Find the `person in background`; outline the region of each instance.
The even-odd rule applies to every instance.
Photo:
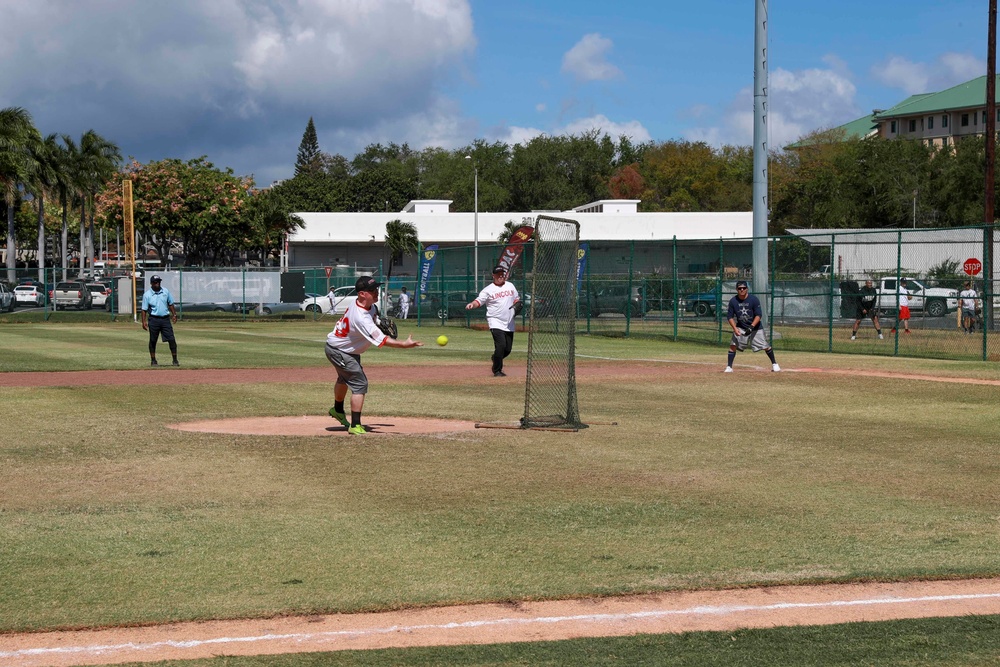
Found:
[[[911,315],[909,307],[909,299],[910,295],[907,289],[908,283],[906,279],[901,279],[898,288],[898,306],[897,323],[892,329],[892,333],[896,333],[901,323],[905,334],[911,333],[908,325]]]
[[[172,326],[177,320],[177,316],[174,299],[167,289],[161,287],[162,280],[159,275],[153,275],[150,279],[150,287],[144,292],[141,307],[141,315],[142,329],[149,332],[149,339],[148,348],[152,366],[157,366],[156,352],[157,342],[160,337],[168,345],[172,355],[174,366],[179,366],[177,354],[177,346]]]
[[[965,281],[963,290],[959,294],[960,303],[962,314],[962,323],[963,331],[969,334],[973,334],[977,315],[978,297],[977,292],[973,289],[971,281]]]
[[[883,339],[878,316],[877,300],[878,296],[877,292],[873,286],[873,280],[867,279],[858,296],[856,318],[852,331],[851,340],[856,340],[856,336],[862,320],[866,318],[871,318],[879,339]]]
[[[407,319],[410,303],[410,298],[406,287],[402,287],[400,293],[398,302],[400,315],[400,319]]]

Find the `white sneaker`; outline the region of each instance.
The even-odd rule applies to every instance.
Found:
[[[776,363],[772,364],[772,371],[775,372],[780,372],[781,370],[780,366]]]
[[[732,373],[733,371],[732,367],[728,366],[727,366],[724,371],[724,373]]]
[[[881,340],[885,338],[884,337],[882,333],[879,333],[877,338]]]
[[[852,335],[851,338],[851,340],[856,340],[856,335]]]

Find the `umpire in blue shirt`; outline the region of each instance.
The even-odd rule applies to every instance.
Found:
[[[167,289],[161,287],[162,278],[158,275],[153,275],[150,279],[150,287],[143,294],[141,309],[142,328],[149,332],[149,342],[148,347],[152,366],[158,366],[155,352],[158,339],[162,336],[162,340],[168,344],[173,358],[173,366],[179,366],[177,355],[177,347],[171,322],[177,322],[177,314],[173,297]]]

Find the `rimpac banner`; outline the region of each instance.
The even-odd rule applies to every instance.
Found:
[[[438,248],[438,244],[433,244],[424,248],[420,260],[420,273],[419,296],[421,301],[425,298],[429,281],[430,274],[432,273]]]
[[[523,252],[524,244],[528,242],[532,239],[534,228],[528,225],[524,225],[517,229],[512,235],[509,242],[498,261],[498,265],[502,266],[506,269],[508,277],[512,273],[512,269]]]

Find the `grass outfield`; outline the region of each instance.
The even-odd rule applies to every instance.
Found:
[[[599,359],[643,360],[663,367],[662,382],[580,381],[580,407],[585,419],[620,421],[618,427],[594,427],[575,434],[485,430],[470,434],[360,440],[196,434],[166,429],[168,422],[240,416],[323,414],[331,403],[332,383],[275,384],[0,388],[8,417],[0,441],[0,573],[0,631],[384,609],[421,605],[800,582],[1000,575],[996,387],[845,374],[740,372],[724,376],[725,348],[651,341],[580,337],[578,366]],[[135,324],[18,324],[0,328],[0,371],[149,368],[144,334]],[[182,324],[176,329],[185,368],[328,366],[321,349],[332,322]],[[378,383],[369,395],[365,413],[478,419],[515,418],[523,412],[523,387],[510,383],[500,392],[490,378],[457,378],[450,384]],[[791,353],[778,352],[781,366],[862,369],[998,380],[1000,369],[985,363]],[[449,328],[449,346],[433,345],[438,328],[413,330],[425,349],[369,351],[364,363],[441,366],[473,360],[488,364],[488,333]],[[522,368],[525,336],[518,335],[511,364]],[[765,356],[742,353],[736,363],[768,366]]]
[[[527,666],[573,667],[580,666],[731,667],[735,665],[779,667],[832,667],[850,665],[878,665],[882,667],[965,667],[995,665],[1000,658],[1000,620],[996,617],[953,618],[750,630],[567,640],[567,641],[360,651],[244,657],[223,657],[207,660],[171,661],[156,663],[161,667],[380,667],[387,664],[402,667],[425,667],[433,665],[514,667]]]

